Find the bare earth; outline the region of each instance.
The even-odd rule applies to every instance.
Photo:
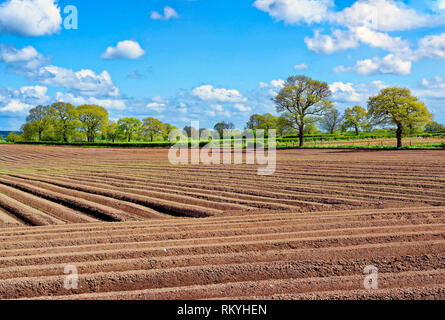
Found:
[[[277,171],[273,176],[257,176],[257,166],[239,165],[208,166],[204,165],[172,166],[168,161],[167,150],[70,148],[0,145],[0,299],[36,298],[41,299],[445,299],[445,151],[377,151],[299,150],[279,151]],[[79,286],[77,290],[64,289],[66,265],[76,266],[79,272]],[[378,267],[378,290],[369,291],[364,288],[365,266]]]

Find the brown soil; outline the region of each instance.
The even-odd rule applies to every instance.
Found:
[[[445,299],[445,151],[378,151],[305,150],[279,151],[276,174],[271,176],[257,176],[257,166],[239,165],[207,166],[203,165],[173,166],[169,164],[166,150],[130,149],[94,149],[0,145],[0,299],[358,299]],[[371,265],[379,269],[379,290],[369,291],[364,289],[365,267]],[[64,289],[64,267],[75,265],[79,273],[79,287],[75,290]]]

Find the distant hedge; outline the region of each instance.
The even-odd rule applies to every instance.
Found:
[[[33,145],[56,146],[84,147],[107,147],[114,148],[112,147],[119,148],[170,148],[176,145],[178,143],[168,142],[155,142],[133,143],[117,143],[99,142],[95,143],[79,142],[71,142],[67,143],[61,142],[31,142],[21,141],[14,144],[27,145]],[[203,147],[205,146],[210,142],[200,142],[198,146]],[[192,143],[188,143],[189,148],[192,146]],[[183,143],[182,145],[185,146],[187,143]]]

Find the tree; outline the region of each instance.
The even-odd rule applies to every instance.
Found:
[[[287,79],[284,87],[273,100],[276,104],[277,112],[289,112],[293,117],[299,132],[300,146],[301,148],[304,144],[304,130],[306,125],[313,123],[315,119],[323,115],[325,108],[326,110],[327,100],[332,94],[327,83],[314,80],[305,76],[292,76]]]
[[[139,119],[135,118],[123,118],[118,121],[119,129],[119,130],[125,137],[128,142],[132,142],[131,141],[134,135],[138,133],[141,129],[142,125],[142,123]]]
[[[320,124],[322,128],[331,134],[334,134],[335,131],[338,130],[342,120],[342,118],[339,111],[333,107],[332,103],[330,101],[323,116],[320,121]]]
[[[246,129],[256,130],[260,129],[265,130],[275,129],[277,126],[277,117],[269,113],[263,115],[257,114],[255,114],[251,116],[249,121],[246,126]]]
[[[427,124],[424,131],[428,133],[441,133],[445,132],[445,126],[434,121],[431,121],[431,122]]]
[[[118,137],[119,135],[119,126],[116,122],[112,121],[108,123],[105,130],[107,139],[112,141],[114,143]]]
[[[75,107],[69,103],[57,102],[50,106],[49,115],[52,120],[57,133],[64,142],[68,142],[70,137],[78,126],[78,122],[77,111]]]
[[[223,121],[223,122],[218,123],[214,126],[214,130],[218,132],[219,135],[222,139],[224,132],[224,130],[233,130],[235,127],[233,123],[231,123]]]
[[[21,133],[22,140],[27,141],[33,141],[35,138],[37,134],[37,130],[36,125],[32,122],[26,122],[21,128],[22,135]]]
[[[370,97],[368,103],[368,115],[374,125],[392,125],[396,126],[397,142],[397,147],[402,148],[402,136],[407,128],[424,128],[428,122],[432,121],[432,116],[423,102],[420,102],[418,98],[411,95],[411,93],[409,89],[395,87],[383,89],[377,96]]]
[[[160,120],[153,118],[150,117],[143,120],[143,125],[142,130],[144,134],[149,136],[152,143],[154,141],[154,137],[157,135],[161,135],[163,133],[164,127],[163,123]]]
[[[295,128],[295,121],[292,116],[289,112],[284,112],[277,120],[277,128],[276,126],[278,136],[283,136],[287,134],[289,134],[293,132]]]
[[[191,126],[186,126],[183,128],[183,132],[184,132],[186,137],[192,138],[194,136],[199,136],[199,130]]]
[[[36,132],[38,137],[38,141],[42,141],[42,136],[46,129],[47,130],[50,125],[51,120],[50,117],[50,106],[41,106],[41,105],[34,108],[29,111],[29,115],[26,120],[29,125],[27,129],[31,131],[30,134]]]
[[[103,130],[108,122],[108,114],[107,110],[102,107],[94,105],[82,105],[77,108],[78,115],[82,130],[84,131],[87,137],[87,142],[94,143],[98,131]]]
[[[177,128],[168,123],[165,123],[163,127],[162,135],[165,142],[169,140],[169,136],[172,131],[177,129]]]
[[[366,129],[368,125],[368,114],[366,109],[359,106],[354,106],[356,107],[346,109],[344,117],[344,126],[346,129],[349,128],[353,128],[355,131],[357,136],[359,135],[360,131],[360,129]]]
[[[22,140],[22,137],[16,133],[14,132],[10,132],[7,137],[6,139],[8,142],[12,142],[13,143],[18,142]]]

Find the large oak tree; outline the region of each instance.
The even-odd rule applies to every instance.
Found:
[[[419,101],[417,97],[412,96],[409,89],[395,87],[383,89],[377,96],[370,97],[368,103],[368,115],[374,125],[392,125],[396,127],[397,139],[397,147],[400,148],[403,146],[402,141],[402,137],[405,131],[409,128],[417,128],[422,129],[432,120],[432,116],[423,102]]]
[[[332,94],[327,83],[318,81],[305,76],[291,76],[286,81],[284,87],[273,100],[276,104],[277,112],[288,112],[292,115],[296,122],[296,126],[299,133],[300,147],[304,146],[304,136],[305,126],[314,122],[314,120],[322,116],[328,104],[328,99]]]

